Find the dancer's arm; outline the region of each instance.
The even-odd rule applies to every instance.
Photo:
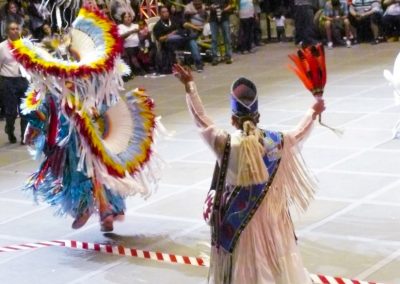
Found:
[[[312,107],[308,110],[306,114],[302,120],[297,126],[295,129],[288,133],[295,140],[296,144],[303,142],[309,135],[311,132],[315,119],[325,110],[325,106],[323,98],[319,98]]]
[[[226,143],[227,134],[224,130],[218,129],[210,117],[207,115],[200,98],[190,70],[186,69],[179,65],[175,65],[175,74],[185,86],[186,94],[186,99],[189,110],[197,126],[200,130],[201,135],[207,144],[213,149],[217,156],[217,157],[221,157]]]

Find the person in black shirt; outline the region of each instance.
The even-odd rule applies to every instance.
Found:
[[[219,30],[222,30],[225,48],[225,61],[228,65],[232,63],[232,49],[230,31],[230,27],[229,16],[231,12],[233,7],[231,5],[229,0],[211,0],[210,11],[210,23],[212,42],[212,53],[213,59],[212,64],[217,66],[218,62],[217,58],[218,36]]]
[[[176,61],[175,51],[180,48],[189,47],[191,52],[192,57],[196,66],[196,70],[200,73],[203,69],[203,65],[200,54],[199,49],[196,42],[187,32],[182,29],[180,29],[175,22],[171,20],[168,8],[163,6],[160,10],[160,19],[155,25],[153,29],[154,36],[161,46],[161,54],[162,68],[161,72],[166,74],[172,73],[172,66]]]

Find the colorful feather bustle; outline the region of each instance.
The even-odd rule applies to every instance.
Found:
[[[41,101],[42,99],[40,95],[39,91],[38,91],[32,87],[31,88],[30,87],[26,93],[26,96],[22,100],[21,106],[22,114],[26,115],[32,111],[36,111],[39,107],[41,105]]]
[[[70,78],[86,76],[107,72],[114,68],[115,64],[115,58],[122,52],[122,42],[118,34],[117,26],[104,15],[103,13],[96,9],[84,7],[80,11],[76,20],[73,25],[73,28],[86,34],[90,34],[95,46],[99,48],[94,50],[92,57],[78,61],[71,61],[59,59],[51,56],[32,43],[29,39],[21,39],[16,41],[10,42],[11,47],[18,62],[23,65],[26,70],[35,72],[45,76],[56,76],[64,78]]]
[[[100,11],[96,8],[90,7],[83,7],[80,11],[70,30],[65,36],[71,37],[71,47],[80,55],[80,59],[76,61],[63,58],[52,54],[42,46],[25,38],[10,43],[14,56],[32,78],[36,88],[44,93],[48,90],[54,95],[62,97],[68,94],[70,82],[74,82],[74,95],[80,99],[85,107],[96,107],[105,103],[109,105],[113,102],[124,85],[121,76],[131,71],[121,64],[122,40],[119,36],[116,24],[110,20]]]
[[[106,117],[103,121],[104,125],[98,127],[90,112],[82,111],[76,111],[75,106],[80,105],[72,101],[70,105],[65,104],[65,111],[71,121],[76,127],[76,129],[82,142],[79,155],[83,160],[89,176],[91,172],[97,171],[101,171],[103,177],[97,177],[105,184],[110,187],[117,182],[117,184],[136,177],[149,160],[152,153],[153,138],[156,125],[156,119],[153,109],[153,101],[147,96],[143,90],[136,89],[121,96],[121,100],[115,105],[111,107],[102,115]],[[136,193],[135,187],[129,189],[129,183],[118,193],[125,194]],[[107,135],[103,136],[102,128],[107,129]]]
[[[28,118],[32,152],[36,158],[44,157],[40,167],[31,177],[24,188],[32,191],[35,196],[56,207],[60,215],[69,214],[75,218],[98,211],[102,214],[106,211],[117,215],[125,210],[124,198],[128,195],[140,194],[146,198],[156,189],[163,164],[155,152],[155,138],[159,124],[154,113],[153,100],[140,88],[121,95],[123,88],[122,75],[129,71],[121,60],[121,40],[118,35],[116,25],[94,7],[84,7],[80,11],[70,30],[72,48],[79,52],[80,61],[71,61],[52,54],[40,46],[26,39],[20,40],[12,44],[14,56],[25,68],[32,78],[32,83],[21,106],[23,114]]]

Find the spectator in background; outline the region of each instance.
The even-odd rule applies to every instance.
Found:
[[[209,19],[211,31],[212,45],[212,57],[213,55],[212,65],[218,65],[218,50],[217,52],[218,44],[218,36],[220,29],[222,32],[225,50],[224,49],[225,64],[232,64],[232,49],[230,28],[230,24],[229,17],[234,7],[231,4],[229,0],[211,0],[210,9],[210,17]]]
[[[355,27],[358,35],[362,26],[366,25],[370,26],[372,32],[373,38],[372,44],[378,44],[380,41],[381,34],[382,16],[383,12],[382,7],[380,2],[375,0],[352,0],[349,11],[351,16],[349,17],[351,24]]]
[[[261,19],[261,8],[260,3],[263,1],[258,0],[254,0],[253,3],[254,3],[255,15],[255,19],[253,33],[253,41],[256,46],[261,46],[263,45],[262,40]]]
[[[238,9],[240,21],[239,42],[240,42],[239,49],[242,54],[246,51],[250,53],[253,52],[252,47],[254,35],[255,21],[255,10],[253,0],[238,0]]]
[[[170,13],[170,18],[173,23],[175,23],[179,30],[183,28],[184,20],[183,12],[182,10],[178,10],[176,6],[175,5],[171,5],[169,9]]]
[[[42,32],[42,26],[44,25],[45,21],[49,20],[51,15],[50,13],[45,6],[41,5],[41,0],[34,0],[32,1],[31,1],[27,9],[29,16],[30,29],[32,33],[35,38],[40,39],[44,36]]]
[[[160,20],[154,25],[153,32],[156,39],[160,43],[162,63],[161,64],[162,69],[164,69],[160,72],[169,74],[172,73],[172,65],[176,62],[176,58],[175,51],[181,48],[189,47],[193,60],[196,66],[196,70],[199,72],[203,72],[203,66],[200,54],[199,49],[195,40],[185,31],[179,30],[177,24],[171,20],[169,11],[167,7],[160,7]]]
[[[121,14],[122,22],[118,27],[119,33],[124,40],[124,47],[123,58],[125,62],[129,65],[133,74],[140,75],[144,75],[145,73],[143,69],[138,60],[139,48],[139,26],[133,22],[133,18],[130,12],[124,12]]]
[[[316,44],[313,19],[314,15],[313,11],[312,0],[294,0],[294,11],[295,33],[295,43],[300,44],[306,46]]]
[[[5,16],[7,11],[7,5],[9,2],[13,2],[17,5],[17,9],[18,9],[20,15],[23,16],[25,15],[25,12],[22,6],[22,1],[14,0],[9,0],[5,1],[1,1],[6,3],[0,8],[0,17],[2,20]]]
[[[385,31],[385,36],[389,39],[387,40],[391,42],[394,41],[398,41],[400,34],[400,1],[398,0],[384,0],[383,4],[386,9],[382,19],[384,31]]]
[[[203,4],[202,0],[194,0],[185,6],[184,15],[184,22],[183,27],[190,32],[190,37],[197,41],[202,34],[204,26],[207,22],[208,16],[205,5]]]
[[[51,27],[49,24],[45,23],[42,27],[42,31],[41,32],[43,36],[41,42],[44,45],[50,45],[52,40],[53,34]]]
[[[147,74],[154,71],[153,65],[154,51],[155,48],[153,42],[152,44],[151,36],[150,32],[146,23],[144,20],[140,20],[142,21],[139,21],[139,49],[138,60],[141,65]]]
[[[286,17],[285,19],[284,13],[282,8],[278,9],[273,18],[271,19],[275,21],[275,22],[277,38],[278,42],[285,41],[286,37],[285,30],[285,23]]]
[[[98,8],[106,15],[111,19],[112,19],[112,18],[108,5],[102,1],[101,3],[98,3]]]
[[[9,142],[13,144],[17,141],[14,133],[15,127],[15,122],[18,114],[19,106],[20,105],[28,87],[28,82],[21,74],[18,62],[15,59],[11,53],[8,41],[14,41],[19,39],[21,30],[19,24],[15,22],[8,22],[6,29],[7,33],[7,40],[0,43],[0,59],[1,93],[4,99],[3,101],[5,108],[6,124],[5,129]],[[20,117],[21,139],[21,144],[23,144],[23,139],[25,130],[27,123],[25,117],[19,112]]]
[[[1,22],[1,28],[0,32],[3,39],[7,38],[7,29],[8,23],[13,22],[18,24],[20,30],[20,32],[25,22],[24,18],[19,9],[17,3],[13,1],[9,1],[5,6],[5,13],[4,17]]]
[[[346,46],[351,48],[351,40],[350,42],[351,35],[351,27],[350,22],[348,18],[348,10],[347,3],[339,0],[328,0],[325,4],[323,15],[321,18],[321,23],[325,29],[328,42],[328,48],[333,48],[333,31],[336,29],[342,30],[344,28],[346,36]]]
[[[121,23],[123,20],[121,16],[122,16],[122,13],[130,13],[134,18],[135,13],[132,8],[131,4],[129,0],[111,0],[109,3],[109,7],[111,16],[115,21]]]

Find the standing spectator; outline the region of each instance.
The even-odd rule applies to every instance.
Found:
[[[18,23],[14,22],[9,22],[6,28],[8,39],[0,43],[0,66],[1,88],[4,100],[6,121],[5,131],[8,136],[9,143],[16,143],[16,138],[14,133],[15,127],[15,121],[17,117],[19,108],[22,98],[23,98],[28,87],[28,82],[21,74],[18,62],[14,59],[9,46],[9,41],[14,41],[20,39],[20,28]],[[21,144],[23,144],[23,139],[26,126],[26,120],[20,112]]]
[[[398,41],[398,40],[400,33],[400,1],[398,0],[384,0],[383,4],[386,8],[386,10],[383,16],[383,20],[382,20],[385,33],[385,37],[386,35],[389,41]]]
[[[348,18],[348,10],[347,3],[339,0],[328,0],[325,4],[323,15],[321,19],[323,25],[325,29],[328,42],[328,48],[333,48],[333,31],[336,29],[340,29],[344,28],[346,36],[346,46],[351,48],[351,40],[350,42],[351,34],[351,27],[350,22]]]
[[[256,46],[261,46],[263,45],[262,40],[261,19],[261,6],[260,6],[262,1],[258,0],[254,0],[255,18],[255,20],[253,32],[253,41]]]
[[[314,31],[314,27],[313,18],[314,16],[312,4],[312,0],[294,0],[294,10],[295,32],[295,43],[307,46],[307,45],[311,45],[316,43]]]
[[[218,46],[218,34],[221,29],[222,33],[225,49],[225,64],[232,64],[232,49],[230,29],[230,24],[229,17],[233,8],[231,5],[229,0],[211,0],[210,11],[210,23],[212,43],[212,57],[213,55],[212,65],[218,65],[218,54],[217,50]]]
[[[24,18],[19,9],[17,3],[13,1],[9,1],[5,6],[5,13],[4,17],[1,22],[1,29],[0,34],[1,32],[1,38],[3,39],[7,38],[7,33],[8,35],[7,29],[8,23],[13,22],[17,23],[20,29],[21,30],[24,24]]]
[[[286,19],[283,12],[283,9],[278,9],[273,18],[271,19],[275,21],[275,22],[277,38],[278,42],[285,41],[286,37],[285,30],[285,21]]]
[[[360,30],[363,26],[370,26],[373,35],[373,39],[372,44],[377,44],[380,42],[382,19],[382,7],[380,2],[375,0],[352,0],[349,11],[350,11],[350,16],[349,18],[352,25],[356,28],[357,34],[359,34]]]
[[[253,0],[238,0],[238,7],[240,22],[240,26],[239,37],[240,47],[239,49],[243,54],[245,51],[252,52],[253,37],[254,33],[255,21],[255,10]]]
[[[118,27],[119,33],[124,40],[124,47],[123,58],[125,62],[129,65],[131,69],[134,74],[144,75],[145,73],[137,58],[139,51],[139,38],[138,34],[139,30],[139,26],[137,24],[133,23],[133,19],[132,15],[128,12],[123,12],[121,15],[122,19],[122,23]]]
[[[163,73],[172,73],[172,66],[176,61],[175,51],[180,48],[189,47],[190,49],[193,60],[196,66],[196,70],[199,72],[203,72],[203,66],[198,46],[195,40],[190,37],[187,33],[180,30],[178,30],[178,26],[171,20],[169,11],[167,7],[162,7],[160,10],[160,20],[154,25],[153,32],[156,39],[160,44],[162,59],[162,64],[161,64]]]

